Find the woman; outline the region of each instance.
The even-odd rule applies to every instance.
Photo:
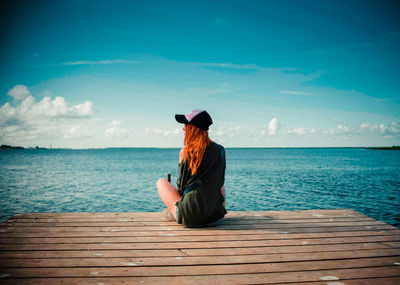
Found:
[[[157,188],[160,196],[167,207],[166,214],[181,224],[188,226],[203,226],[215,222],[224,217],[226,213],[225,206],[225,194],[224,181],[226,165],[225,155],[225,151],[223,147],[210,140],[208,136],[208,130],[213,121],[210,116],[205,110],[193,110],[185,115],[175,115],[176,121],[185,125],[183,129],[185,133],[184,146],[180,153],[178,170],[177,189],[170,183],[166,180],[162,178],[157,181]]]

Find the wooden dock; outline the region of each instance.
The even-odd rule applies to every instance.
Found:
[[[347,209],[334,210],[275,211],[259,212],[230,212],[220,225],[206,228],[186,228],[173,222],[166,222],[161,213],[35,213],[16,215],[0,225],[0,284],[132,284],[155,283],[178,284],[258,284],[262,283],[285,284],[400,284],[400,229]]]

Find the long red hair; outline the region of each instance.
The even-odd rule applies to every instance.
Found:
[[[184,127],[185,133],[183,153],[183,158],[182,156],[183,161],[188,161],[190,170],[192,175],[196,174],[198,168],[201,162],[206,148],[211,142],[210,138],[208,136],[208,131],[200,129],[193,125],[189,124],[185,124]]]

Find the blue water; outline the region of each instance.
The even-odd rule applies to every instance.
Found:
[[[369,150],[361,148],[313,148],[309,149],[227,149],[226,193],[227,193],[227,210],[285,210],[350,208],[369,216],[400,227],[400,150]],[[123,149],[77,150],[0,150],[0,220],[4,220],[15,213],[36,212],[74,212],[79,211],[92,212],[161,211],[164,207],[155,188],[155,183],[159,177],[166,177],[167,173],[172,173],[173,183],[177,177],[177,169],[178,149],[142,149],[129,148]]]

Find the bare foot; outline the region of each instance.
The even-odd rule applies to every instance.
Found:
[[[163,212],[162,212],[164,216],[167,220],[168,221],[176,221],[172,214],[171,213],[167,207],[166,210],[165,208]]]

